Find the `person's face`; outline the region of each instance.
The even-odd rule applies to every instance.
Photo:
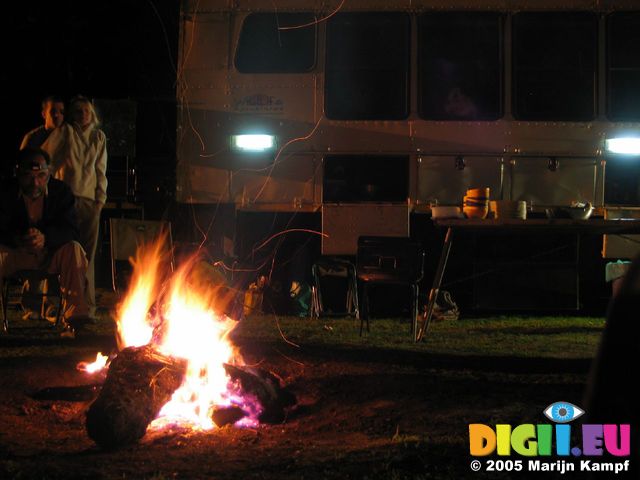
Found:
[[[90,105],[84,102],[78,102],[73,105],[72,114],[72,120],[82,128],[89,126],[92,121],[92,113]]]
[[[45,128],[48,130],[61,126],[64,120],[64,103],[60,102],[52,102],[50,101],[46,103],[42,113],[45,123]]]
[[[40,165],[40,170],[30,170],[19,168],[18,171],[18,178],[21,191],[26,196],[33,199],[37,198],[44,194],[49,178],[49,173],[48,166],[44,157],[38,156],[36,158]]]

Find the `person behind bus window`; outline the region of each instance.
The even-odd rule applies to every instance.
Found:
[[[41,114],[44,121],[44,124],[32,130],[25,135],[20,146],[21,150],[27,147],[41,147],[48,138],[51,132],[62,125],[64,121],[65,109],[65,104],[62,98],[55,96],[47,96],[42,102],[42,109]]]
[[[472,99],[459,87],[454,87],[448,92],[444,106],[444,110],[449,118],[460,119],[475,119],[478,115],[478,108]]]

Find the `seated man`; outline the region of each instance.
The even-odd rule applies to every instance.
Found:
[[[27,147],[18,153],[15,178],[11,179],[0,189],[0,287],[3,278],[19,270],[40,269],[60,275],[60,285],[65,296],[64,319],[68,327],[78,326],[89,321],[87,304],[84,298],[87,263],[85,252],[77,241],[77,230],[74,205],[74,197],[69,187],[61,181],[49,177],[49,154],[38,148]]]

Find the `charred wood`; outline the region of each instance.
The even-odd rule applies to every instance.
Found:
[[[86,420],[87,434],[100,446],[108,450],[136,442],[143,437],[149,424],[156,418],[163,405],[168,402],[176,389],[180,387],[186,373],[187,361],[165,356],[149,346],[124,348],[112,362],[103,387],[98,397],[88,410]]]
[[[218,427],[222,427],[229,424],[233,424],[247,415],[240,407],[236,406],[230,406],[228,407],[223,407],[215,408],[211,416],[211,417],[214,422]]]
[[[282,387],[280,379],[275,375],[270,372],[260,369],[244,366],[236,366],[225,363],[224,367],[230,378],[238,384],[243,395],[250,395],[256,398],[261,406],[262,410],[258,418],[259,422],[270,423],[282,423],[285,419],[288,408],[296,404],[296,399],[295,395],[285,388]]]

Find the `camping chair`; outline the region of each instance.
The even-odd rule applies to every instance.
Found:
[[[415,336],[418,314],[419,284],[423,276],[424,258],[424,250],[421,244],[406,237],[395,237],[363,236],[358,238],[357,262],[356,266],[357,278],[362,283],[362,305],[360,315],[360,335],[362,335],[363,325],[366,320],[367,331],[369,331],[369,296],[368,287],[372,284],[386,284],[405,285],[411,287],[412,299],[411,313],[412,321],[412,331]]]
[[[311,318],[317,318],[328,313],[328,310],[323,301],[321,283],[321,279],[327,277],[337,277],[346,279],[346,299],[344,311],[334,311],[330,313],[333,315],[353,315],[357,318],[359,318],[358,292],[356,274],[356,268],[354,264],[348,260],[337,257],[323,257],[314,263],[312,267],[313,284],[312,289],[311,314]]]
[[[8,307],[12,305],[19,308],[22,304],[22,300],[24,295],[40,299],[40,318],[47,318],[48,314],[47,305],[55,309],[55,319],[54,326],[56,327],[61,324],[64,302],[63,293],[60,287],[59,274],[55,273],[49,273],[44,270],[32,269],[20,270],[3,279],[1,299],[2,301],[2,329],[4,333],[8,333],[9,328],[8,315]],[[25,292],[25,283],[29,281],[29,293]],[[51,303],[52,298],[57,298],[57,302]]]
[[[157,239],[166,232],[165,246],[169,256],[170,266],[173,271],[173,249],[171,231],[171,223],[166,221],[137,220],[131,219],[109,218],[112,285],[114,292],[118,292],[127,286],[131,270],[130,259],[135,257],[138,246],[145,243],[149,243]]]

